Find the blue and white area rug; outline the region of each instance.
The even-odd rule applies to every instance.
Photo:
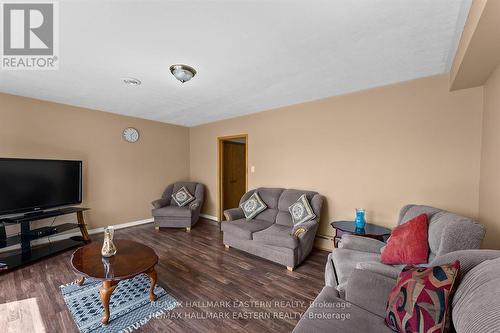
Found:
[[[75,284],[64,285],[60,287],[66,304],[67,305],[80,332],[85,333],[132,332],[145,324],[151,319],[156,318],[175,308],[178,304],[176,300],[171,296],[161,287],[157,285],[154,290],[158,300],[152,303],[149,299],[150,280],[146,275],[142,274],[131,279],[125,280],[120,282],[111,297],[110,304],[110,319],[108,325],[101,325],[101,321],[103,314],[103,307],[100,299],[98,290],[101,285],[101,281],[90,281],[86,280],[82,287]]]

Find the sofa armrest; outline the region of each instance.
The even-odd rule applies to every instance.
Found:
[[[345,287],[345,300],[382,317],[386,317],[386,305],[388,298],[390,292],[396,283],[396,280],[391,278],[368,271],[355,269],[351,275]]]
[[[342,237],[339,243],[339,248],[359,251],[371,253],[380,253],[381,248],[387,244],[375,239],[346,234],[341,236]]]
[[[151,203],[155,209],[161,208],[167,206],[169,202],[168,199],[164,198],[160,198],[160,199],[155,200]]]
[[[243,210],[241,208],[237,207],[237,208],[228,209],[224,211],[224,215],[227,221],[231,221],[243,218],[245,217]]]
[[[299,238],[300,239],[304,238],[307,233],[310,232],[315,229],[318,223],[317,219],[315,219],[300,224],[293,227],[291,234],[295,237]]]

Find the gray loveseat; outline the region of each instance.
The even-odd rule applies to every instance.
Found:
[[[157,231],[162,227],[175,228],[186,228],[186,231],[190,231],[192,226],[198,222],[199,216],[204,200],[204,185],[196,182],[178,182],[168,186],[164,191],[161,198],[152,202],[153,207],[152,212],[155,227]],[[185,206],[179,207],[174,201],[171,196],[184,186],[196,199]]]
[[[400,211],[398,224],[402,224],[423,213],[427,214],[429,219],[428,240],[430,250],[429,261],[453,251],[472,249],[479,249],[485,234],[485,227],[474,220],[437,208],[421,205],[405,205]],[[345,286],[351,274],[355,268],[361,268],[396,278],[403,266],[389,266],[380,262],[380,252],[385,243],[378,240],[349,235],[343,235],[338,249],[334,249],[328,258],[325,271],[326,285],[332,287],[336,287],[342,297],[345,290]]]
[[[341,298],[336,289],[326,285],[309,308],[301,318],[293,332],[298,333],[337,332],[341,333],[377,332],[385,333],[394,332],[384,324],[386,303],[390,292],[396,283],[396,279],[362,269],[354,269],[346,285],[345,292],[345,300]],[[490,250],[464,250],[449,253],[435,258],[431,264],[432,266],[444,264],[459,260],[461,264],[461,280],[452,299],[451,319],[456,333],[487,333],[500,332],[500,251]]]
[[[316,192],[291,189],[273,188],[258,188],[244,194],[240,201],[240,204],[245,201],[256,191],[268,208],[251,220],[247,220],[241,208],[227,209],[224,213],[227,221],[223,221],[221,225],[223,233],[223,242],[228,249],[232,247],[275,262],[287,266],[288,270],[292,270],[305,259],[312,249],[316,233],[320,219],[323,197]],[[316,218],[298,225],[294,228],[288,208],[300,198],[305,193]]]

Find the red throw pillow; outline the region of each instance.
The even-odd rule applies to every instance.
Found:
[[[421,332],[423,333],[428,332],[439,333],[446,332],[450,326],[450,305],[455,286],[458,282],[458,276],[460,268],[460,264],[457,260],[456,262],[439,266],[426,268],[410,266],[405,267],[397,279],[396,285],[390,292],[387,304],[385,322],[388,327],[397,332],[406,333]]]
[[[396,227],[392,232],[381,254],[381,259],[382,263],[390,265],[405,264],[409,265],[427,263],[428,259],[429,246],[428,245],[428,219],[426,214],[422,214],[409,221]]]

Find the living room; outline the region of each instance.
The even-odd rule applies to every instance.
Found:
[[[500,96],[500,0],[395,1],[167,1],[82,1],[2,2],[2,58],[0,78],[0,331],[5,332],[398,332],[499,332],[500,194]],[[237,157],[223,144],[230,141],[245,147]],[[228,175],[236,164],[239,182]]]

